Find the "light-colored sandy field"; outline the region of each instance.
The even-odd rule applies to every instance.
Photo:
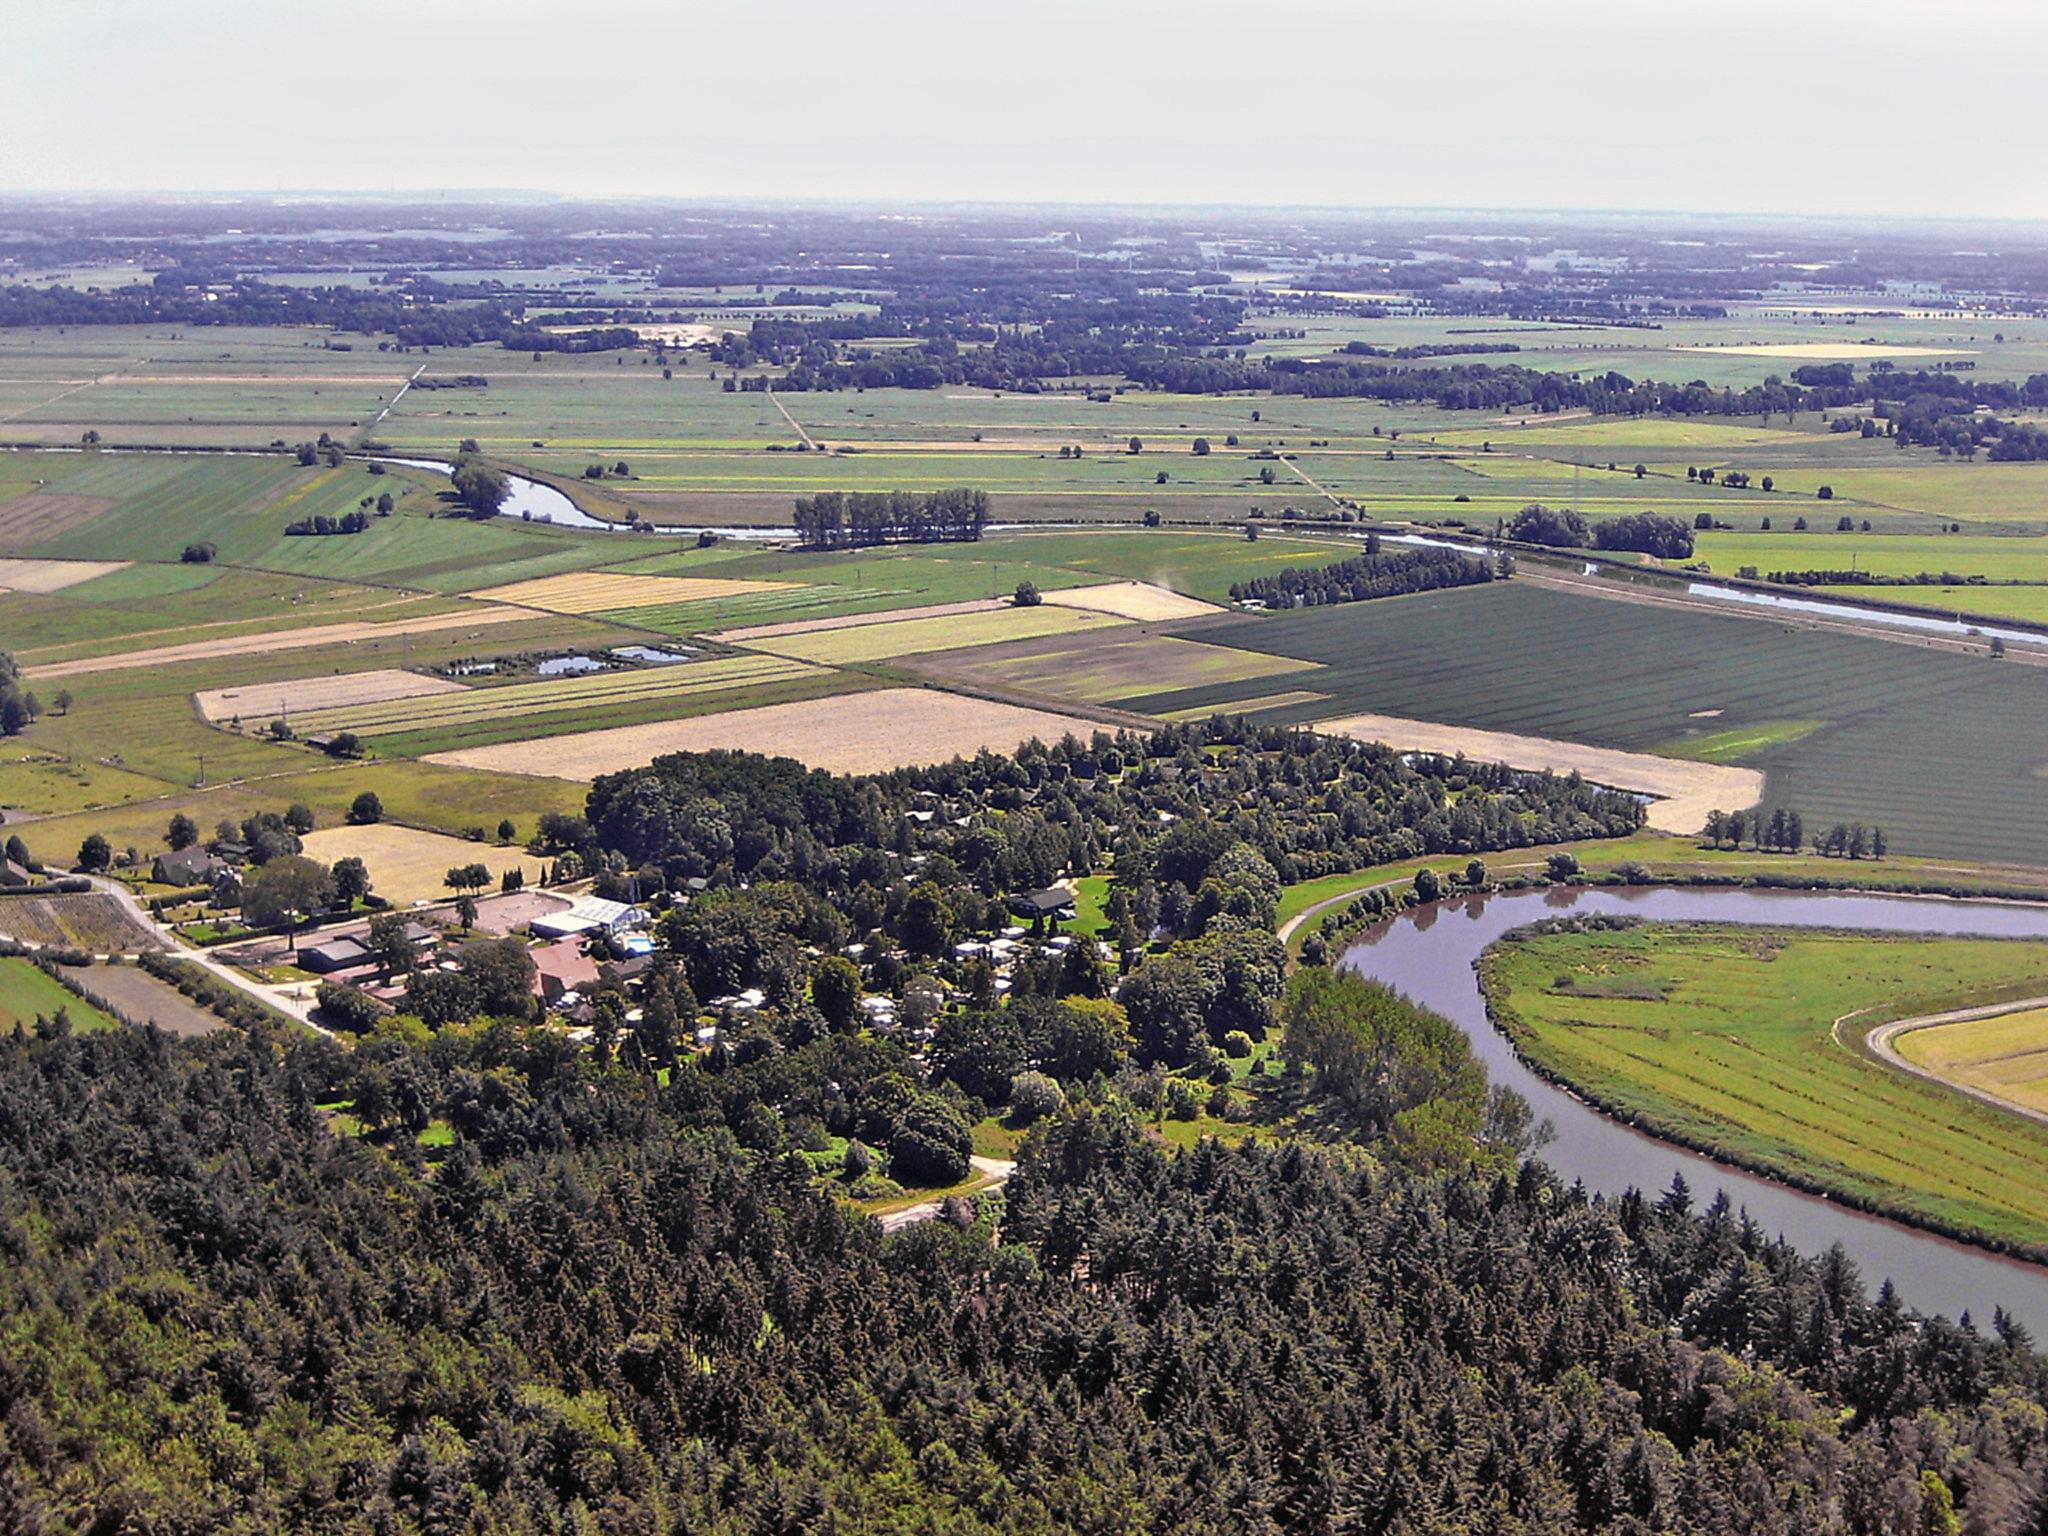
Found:
[[[1580,773],[1588,780],[1612,788],[1654,796],[1647,810],[1649,827],[1686,836],[1698,833],[1712,810],[1744,810],[1761,800],[1765,777],[1760,771],[1594,747],[1568,741],[1467,728],[1383,715],[1361,714],[1316,723],[1314,730],[1401,749],[1447,755],[1461,752],[1473,759],[1505,763],[1517,769]]]
[[[1007,599],[987,598],[936,604],[879,612],[787,621],[740,627],[713,632],[707,637],[724,641],[739,642],[866,626],[873,624],[981,612],[1009,606]]]
[[[1249,715],[1264,711],[1324,701],[1328,695],[1312,691],[1297,690],[1232,701],[1226,705],[1209,705],[1169,712],[1159,717],[1174,722],[1207,719],[1216,715]]]
[[[224,657],[362,641],[400,635],[479,627],[532,619],[531,610],[506,606],[480,607],[383,623],[351,622],[265,632],[23,667],[25,677],[45,678],[178,664]]]
[[[1895,357],[1928,357],[1973,354],[1974,348],[1879,344],[1866,345],[1853,342],[1811,342],[1807,343],[1771,343],[1677,346],[1669,350],[1680,352],[1818,360],[1855,360],[1872,356]]]
[[[23,559],[0,559],[0,589],[33,594],[48,594],[127,567],[129,562]]]
[[[431,755],[426,761],[487,770],[586,781],[602,774],[643,765],[660,754],[679,751],[738,750],[793,757],[812,767],[850,775],[934,764],[987,749],[1008,753],[1032,737],[1054,742],[1070,732],[1085,739],[1104,727],[1090,720],[931,690],[894,688],[550,738],[541,742],[515,743]]]
[[[509,584],[469,594],[478,600],[516,604],[569,615],[668,605],[786,589],[802,583],[698,577],[634,576],[590,571]]]
[[[1199,617],[1224,611],[1214,605],[1149,583],[1134,580],[1050,591],[1043,594],[1044,604],[1097,612],[1136,621],[1147,622]]]
[[[329,675],[199,691],[194,697],[202,715],[210,722],[233,718],[262,721],[287,712],[300,714],[326,708],[377,703],[467,690],[459,682],[399,669],[376,669],[359,672]]]
[[[387,823],[364,826],[344,826],[318,830],[303,838],[305,854],[326,864],[350,856],[361,858],[368,868],[374,892],[402,906],[423,900],[447,900],[456,894],[445,885],[445,874],[450,868],[480,862],[490,869],[493,881],[486,891],[495,892],[505,869],[523,868],[528,885],[536,884],[543,872],[543,862],[526,854],[521,847],[503,847]]]
[[[998,610],[869,624],[838,631],[749,642],[751,648],[825,665],[853,664],[1114,627],[1126,621],[1098,613],[1045,606],[1018,608],[1004,603]]]

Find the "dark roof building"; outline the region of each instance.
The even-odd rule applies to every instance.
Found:
[[[1006,903],[1012,913],[1020,917],[1034,919],[1072,917],[1075,899],[1072,893],[1057,887],[1053,887],[1006,897]]]
[[[339,937],[298,951],[298,964],[304,969],[318,973],[327,973],[369,963],[373,958],[370,950],[360,941],[352,937]]]
[[[191,887],[211,884],[217,876],[229,867],[222,859],[201,847],[189,847],[178,851],[159,855],[152,864],[152,878],[156,883],[181,887]]]

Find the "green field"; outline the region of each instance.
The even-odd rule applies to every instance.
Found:
[[[54,1019],[60,1009],[66,1011],[74,1032],[90,1032],[118,1027],[118,1021],[90,1002],[78,996],[36,967],[31,961],[18,957],[0,957],[0,1034],[12,1034],[17,1028],[34,1031],[39,1018]]]
[[[1330,694],[1330,701],[1274,711],[1263,718],[1284,723],[1372,711],[1633,750],[1687,753],[1694,747],[1766,772],[1768,803],[1798,809],[1810,828],[1839,820],[1882,825],[1899,852],[2048,864],[2048,678],[2037,669],[1878,639],[1791,629],[1764,620],[1619,602],[1513,583],[1204,624],[1193,637],[1320,663],[1323,670],[1293,674],[1289,686]],[[1273,690],[1256,681],[1130,699],[1124,706],[1146,712],[1212,707]],[[1756,746],[1731,753],[1728,744],[1746,735]]]
[[[1603,1105],[1716,1155],[1827,1187],[1878,1208],[1942,1227],[2048,1249],[2048,1128],[1872,1061],[1857,1049],[1858,1032],[1885,1021],[1961,1006],[2039,994],[2048,980],[2048,945],[2030,942],[1851,935],[1679,925],[1646,925],[1617,932],[1562,933],[1510,940],[1490,951],[1480,966],[1496,1020],[1531,1060]],[[1841,1041],[1830,1030],[1845,1019]]]

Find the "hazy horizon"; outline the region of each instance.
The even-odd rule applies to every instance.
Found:
[[[2048,68],[2048,35],[2017,0],[1984,0],[1965,35],[1911,0],[1871,0],[1846,23],[1837,9],[1734,0],[1705,12],[1592,0],[1546,9],[1476,0],[1450,20],[1370,1],[1279,0],[1254,12],[1205,0],[1043,0],[1021,26],[992,7],[878,0],[855,20],[818,0],[771,0],[750,6],[593,0],[567,25],[538,0],[507,0],[488,19],[446,0],[281,9],[246,0],[196,0],[173,11],[132,0],[0,1],[13,46],[0,75],[0,192],[224,195],[449,193],[738,202],[947,203],[2031,220],[2048,216],[2048,195],[1999,166],[1998,144],[2024,140],[2030,84]],[[1968,138],[1899,126],[1961,106],[1969,111]]]

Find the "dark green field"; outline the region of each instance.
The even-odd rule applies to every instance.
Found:
[[[1330,702],[1274,711],[1260,718],[1289,723],[1373,711],[1631,749],[1700,754],[1765,770],[1769,803],[1799,809],[1809,827],[1839,820],[1881,824],[1898,851],[2012,862],[2048,863],[2048,670],[1894,642],[1787,629],[1766,621],[1605,601],[1517,583],[1212,623],[1186,632],[1200,639],[1324,663],[1328,670],[1291,675],[1288,686],[1331,694]],[[1255,681],[1127,700],[1124,707],[1155,713],[1230,703],[1273,690]]]

